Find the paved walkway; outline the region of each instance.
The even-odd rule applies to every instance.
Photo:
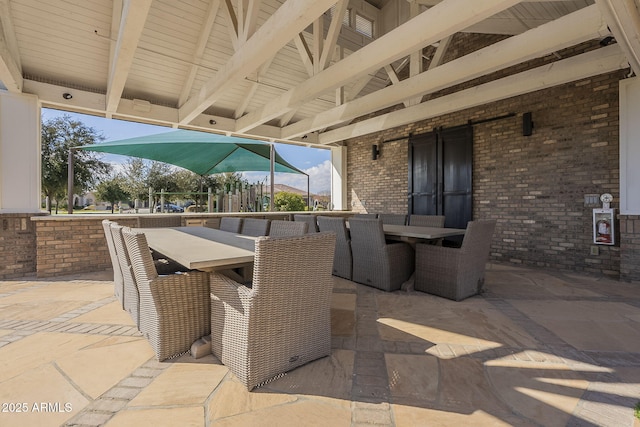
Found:
[[[334,277],[332,315],[333,355],[303,366],[249,394],[224,365],[211,355],[195,360],[187,355],[169,362],[155,362],[152,350],[114,298],[108,274],[103,273],[49,280],[0,280],[0,426],[211,426],[585,426],[640,427],[640,422],[633,417],[633,408],[640,400],[640,285],[552,272],[493,266],[487,271],[487,293],[457,303],[419,292],[386,293]]]

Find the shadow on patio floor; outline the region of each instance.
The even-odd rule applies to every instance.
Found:
[[[155,362],[151,348],[113,297],[113,287],[108,272],[45,280],[0,281],[0,425],[87,425],[128,426],[132,425],[257,426],[352,426],[372,424],[390,426],[524,425],[640,426],[633,416],[633,407],[640,399],[640,285],[546,271],[492,265],[486,272],[486,293],[458,303],[419,292],[386,293],[335,277],[332,309],[333,355],[305,365],[249,393],[219,361],[211,355],[196,360],[187,355],[164,363]]]

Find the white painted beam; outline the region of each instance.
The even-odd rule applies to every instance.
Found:
[[[342,26],[342,22],[348,6],[348,0],[339,0],[334,10],[334,14],[328,30],[328,33],[323,47],[321,56],[319,59],[319,69],[324,70],[327,66],[334,52]]]
[[[607,28],[597,7],[593,5],[517,36],[514,36],[427,71],[415,77],[398,82],[393,85],[349,102],[341,106],[324,111],[311,118],[305,119],[290,125],[283,129],[282,138],[293,137],[353,119],[400,103],[416,95],[422,96],[483,75],[554,52],[554,51],[596,38],[608,32]]]
[[[363,74],[372,72],[427,45],[436,42],[449,35],[459,31],[515,4],[519,0],[485,0],[481,2],[470,2],[466,0],[448,0],[428,10],[418,16],[370,43],[334,65],[288,91],[259,109],[239,119],[237,131],[241,133],[277,117],[295,107],[324,93],[328,90],[332,90]]]
[[[108,116],[104,109],[106,96],[102,94],[25,79],[23,92],[37,96],[42,106],[46,108],[52,108],[109,118],[116,118],[135,122],[152,124],[163,126],[204,131],[283,142],[297,142],[295,141],[285,141],[280,138],[281,130],[278,126],[262,125],[243,135],[238,135],[234,132],[236,120],[228,118],[203,114],[198,115],[193,121],[186,125],[178,125],[178,109],[161,105],[151,104],[149,111],[142,112],[134,108],[134,100],[122,99],[119,104],[117,110]],[[317,133],[312,133],[304,140],[304,144],[318,144]],[[64,92],[72,93],[73,99],[65,100],[62,96]],[[210,124],[211,120],[215,120],[215,124]]]
[[[184,83],[178,101],[178,105],[183,105],[191,92],[202,58],[205,48],[210,36],[220,5],[220,0],[210,0],[207,11],[196,47],[194,51],[192,62],[187,78]]]
[[[599,6],[616,40],[620,47],[626,55],[633,71],[638,75],[640,74],[640,14],[638,10],[638,2],[633,0],[596,0],[597,5]]]
[[[126,83],[127,77],[131,68],[139,40],[142,33],[147,16],[153,0],[125,0],[123,6],[121,22],[118,34],[118,39],[112,63],[110,65],[109,79],[107,87],[106,108],[107,113],[116,111]]]
[[[335,4],[336,0],[288,0],[267,20],[245,44],[240,51],[236,52],[229,60],[224,67],[217,72],[215,76],[205,83],[197,95],[189,99],[180,109],[180,123],[185,124],[191,121],[212,104],[225,92],[237,84],[275,54],[318,17]]]
[[[260,9],[262,2],[261,0],[248,0],[247,11],[244,22],[243,31],[241,39],[241,43],[244,44],[255,32]]]
[[[13,25],[11,17],[10,6],[7,0],[0,0],[0,80],[10,92],[20,93],[22,90],[23,82],[21,62]]]
[[[228,32],[235,52],[237,52],[240,46],[239,35],[239,23],[238,18],[231,2],[231,0],[224,0],[223,5],[223,11],[226,18]]]
[[[328,131],[318,137],[321,144],[328,144],[409,124],[516,96],[618,70],[627,68],[628,64],[624,55],[616,44],[517,74],[477,86],[448,95],[411,107],[385,114],[334,130]]]
[[[309,76],[313,76],[314,72],[313,63],[313,56],[310,50],[303,33],[300,33],[294,37],[294,42],[300,55],[301,61],[307,72]]]

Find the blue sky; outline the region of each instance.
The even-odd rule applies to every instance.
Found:
[[[330,192],[330,174],[331,170],[330,157],[330,150],[319,149],[285,144],[276,144],[276,150],[284,159],[309,175],[310,187],[312,193]],[[105,142],[172,131],[176,129],[171,128],[105,118],[50,109],[42,109],[42,118],[43,122],[66,114],[86,125],[94,128],[105,137]],[[275,177],[275,184],[284,184],[306,190],[307,182],[306,176],[294,174],[277,173]],[[269,174],[264,172],[246,172],[245,177],[251,182],[264,181]],[[128,157],[116,155],[104,155],[103,160],[115,164],[123,163]]]

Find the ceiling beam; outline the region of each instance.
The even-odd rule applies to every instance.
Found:
[[[442,39],[513,5],[518,3],[518,0],[485,0],[481,2],[471,2],[464,0],[447,0],[426,11],[360,49],[339,62],[279,96],[259,109],[248,114],[238,120],[237,131],[241,133],[277,117],[305,102],[311,100],[328,91],[339,87],[363,74],[372,73],[384,66],[413,52]]]
[[[599,6],[617,42],[622,50],[627,56],[628,61],[636,75],[640,75],[640,14],[638,10],[638,2],[633,0],[596,0],[597,5]]]
[[[152,1],[153,0],[125,0],[123,6],[117,42],[112,62],[110,66],[106,100],[106,111],[112,113],[116,111],[124,89],[126,81],[134,59],[136,49],[139,42]]]
[[[334,4],[337,0],[288,0],[278,8],[244,45],[239,51],[235,53],[219,71],[208,81],[203,85],[199,92],[180,107],[180,124],[187,124],[210,106],[229,89],[242,81],[262,64],[273,56],[296,36]]]
[[[628,68],[628,64],[624,55],[616,44],[566,59],[451,94],[411,107],[385,114],[321,134],[319,140],[321,144],[329,144],[413,123],[516,96],[622,69]]]
[[[608,33],[605,23],[597,7],[593,5],[570,14],[520,35],[511,37],[462,57],[426,71],[414,77],[394,83],[393,85],[356,99],[341,106],[330,109],[285,127],[282,133],[283,138],[294,137],[351,120],[400,103],[416,95],[422,96],[499,70],[520,63],[549,54],[559,49],[572,46]]]
[[[23,86],[23,82],[21,62],[13,25],[11,17],[10,6],[7,0],[0,0],[0,80],[10,92],[21,93]]]
[[[191,66],[187,78],[184,83],[178,101],[178,105],[182,105],[187,99],[192,89],[202,58],[205,48],[210,36],[220,5],[221,0],[210,0],[206,15],[205,16],[199,38],[194,52]]]
[[[252,129],[252,132],[242,135],[238,135],[234,132],[235,126],[235,120],[225,117],[201,114],[190,123],[186,125],[178,125],[178,108],[152,104],[146,112],[136,108],[135,101],[121,98],[117,111],[108,116],[104,109],[106,95],[88,91],[25,79],[23,92],[38,96],[43,107],[57,109],[109,118],[116,118],[136,122],[176,128],[199,130],[282,142],[303,142],[307,144],[317,144],[317,134],[310,134],[307,139],[298,141],[285,141],[280,138],[281,131],[280,127],[265,125]],[[62,97],[63,92],[69,92],[74,96],[68,101]],[[215,124],[211,124],[211,120],[215,120]]]

